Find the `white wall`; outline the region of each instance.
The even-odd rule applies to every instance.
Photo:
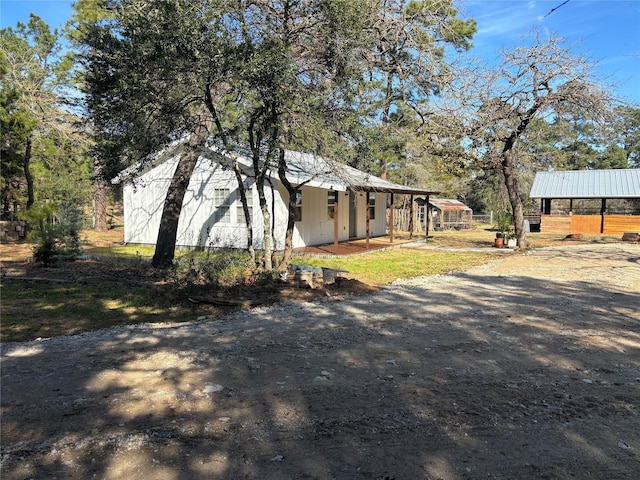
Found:
[[[386,207],[388,199],[388,194],[371,192],[369,197],[375,197],[375,219],[370,220],[370,237],[382,236],[386,235]],[[357,193],[357,236],[360,238],[366,238],[366,218],[367,200],[366,193]]]
[[[232,171],[223,169],[204,158],[200,158],[195,168],[185,196],[179,222],[176,245],[181,246],[209,246],[213,244],[219,247],[246,248],[247,230],[245,225],[238,223],[237,208],[240,203],[235,176]],[[123,190],[125,217],[125,243],[155,244],[166,194],[178,161],[176,156],[148,171],[131,183],[124,184]],[[216,209],[214,199],[216,189],[229,189],[229,222],[216,222],[214,216]],[[262,245],[262,217],[260,213],[257,194],[254,185],[252,198],[254,223],[254,244],[259,249]]]
[[[178,228],[177,246],[247,248],[247,230],[244,223],[238,223],[238,207],[240,203],[235,176],[231,170],[226,170],[204,158],[200,158],[197,164],[185,195]],[[178,155],[143,174],[133,183],[126,183],[123,188],[125,219],[124,239],[126,243],[155,244],[166,193],[178,161]],[[329,217],[327,209],[327,190],[303,186],[302,190],[302,221],[296,222],[293,237],[293,247],[331,243],[334,239],[334,220]],[[287,208],[288,192],[281,186],[276,186],[273,193],[268,183],[265,190],[269,212],[273,212],[271,221],[276,233],[274,249],[283,250],[288,214]],[[386,234],[386,194],[376,194],[376,218],[370,222],[370,236],[378,236]],[[349,240],[349,193],[339,192],[338,227],[339,241]],[[256,189],[252,183],[253,222],[254,244],[255,248],[263,248],[263,221]],[[229,189],[229,222],[216,221],[215,189]],[[357,213],[356,234],[363,239],[366,234],[366,195],[357,195]]]

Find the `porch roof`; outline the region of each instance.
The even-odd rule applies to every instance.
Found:
[[[393,193],[421,195],[432,195],[439,192],[433,190],[396,184],[336,161],[312,154],[290,151],[286,151],[285,156],[287,164],[287,177],[294,185],[307,185],[328,190]]]

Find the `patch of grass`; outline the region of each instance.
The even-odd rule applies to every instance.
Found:
[[[62,284],[35,281],[33,282],[4,282],[2,288],[2,308],[1,335],[3,341],[22,341],[34,338],[76,334],[81,332],[115,326],[158,321],[177,321],[193,319],[192,307],[174,301],[169,297],[146,287],[134,287],[127,285],[110,284],[106,285]]]
[[[131,258],[152,259],[154,252],[154,246],[126,245],[98,246],[86,245],[83,249],[85,254],[90,256],[105,257]]]
[[[435,246],[459,248],[486,248],[492,246],[496,237],[496,231],[492,230],[490,226],[483,226],[460,231],[452,230],[434,232],[431,242]],[[565,238],[567,234],[557,233],[549,233],[531,232],[526,234],[531,248],[544,248],[544,247],[565,245],[569,242],[576,243],[575,241],[569,241]],[[615,235],[591,234],[585,234],[579,242],[586,243],[614,243],[620,241],[621,236]]]
[[[297,257],[294,263],[315,267],[323,267],[340,269],[348,271],[350,276],[370,285],[378,286],[387,284],[399,278],[404,278],[447,273],[453,271],[462,270],[485,263],[497,257],[500,254],[493,252],[454,252],[421,250],[397,248],[392,250],[380,251],[369,254],[344,257],[324,258]]]

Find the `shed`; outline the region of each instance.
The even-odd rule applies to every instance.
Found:
[[[612,169],[608,170],[584,170],[537,172],[530,193],[531,198],[540,199],[541,232],[574,233],[594,233],[615,234],[640,231],[640,217],[635,211],[624,211],[613,209],[606,201],[616,199],[640,199],[640,169]],[[595,211],[590,209],[594,202],[597,207]]]
[[[429,202],[433,213],[433,225],[435,230],[462,229],[467,229],[471,227],[473,213],[472,209],[462,202],[457,200],[449,199],[430,198]]]

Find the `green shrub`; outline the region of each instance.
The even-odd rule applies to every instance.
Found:
[[[30,239],[38,244],[34,249],[34,260],[45,266],[51,266],[59,260],[75,260],[81,253],[80,233],[83,226],[84,217],[81,211],[77,206],[69,204],[63,204],[57,210],[51,205],[35,206],[21,216],[31,224]]]
[[[212,285],[226,287],[236,285],[243,282],[243,272],[249,269],[253,271],[251,258],[248,253],[239,251],[227,250],[220,250],[209,253],[205,259],[197,258],[182,258],[175,262],[172,273],[172,279],[179,287],[186,287],[196,285]]]

